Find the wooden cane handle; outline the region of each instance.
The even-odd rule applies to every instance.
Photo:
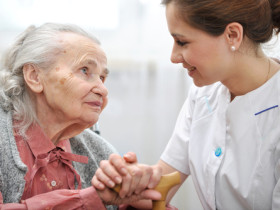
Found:
[[[168,174],[162,176],[159,183],[155,188],[156,191],[160,192],[162,196],[161,199],[162,200],[154,201],[153,202],[153,210],[165,210],[166,202],[165,202],[168,191],[174,186],[181,183],[180,174],[178,171],[175,171],[175,172]],[[114,191],[119,192],[120,192],[121,186],[122,185],[116,185],[113,189]]]
[[[162,176],[160,181],[158,185],[154,189],[161,193],[162,197],[161,200],[165,200],[168,192],[172,187],[176,185],[181,183],[180,174],[178,171],[175,171],[175,172],[168,174]]]

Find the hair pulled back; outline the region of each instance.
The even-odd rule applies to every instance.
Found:
[[[274,30],[277,35],[280,31],[280,0],[162,0],[162,4],[166,5],[170,3],[174,3],[179,11],[180,15],[187,23],[212,35],[217,36],[223,33],[227,25],[232,22],[238,22],[243,26],[244,34],[256,44],[264,43],[270,40]]]
[[[59,41],[59,35],[65,32],[74,33],[89,38],[95,42],[99,43],[97,39],[86,32],[76,25],[63,24],[47,23],[39,27],[30,26],[21,34],[17,38],[15,42],[5,54],[3,58],[3,63],[0,70],[0,104],[5,111],[12,113],[13,119],[20,121],[19,127],[19,131],[22,136],[25,136],[25,131],[31,124],[36,122],[37,120],[35,109],[30,95],[27,90],[23,75],[22,69],[25,64],[32,64],[45,71],[49,70],[56,62],[57,57],[62,53],[65,47],[63,43]]]

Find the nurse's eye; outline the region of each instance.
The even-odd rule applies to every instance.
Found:
[[[187,42],[183,42],[178,40],[176,41],[177,45],[182,46],[183,46],[187,44]]]
[[[80,70],[83,74],[88,75],[89,71],[90,70],[86,67],[81,68]]]

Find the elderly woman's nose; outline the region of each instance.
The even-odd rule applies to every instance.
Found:
[[[108,90],[102,81],[100,80],[93,88],[92,90],[93,92],[98,94],[104,97],[106,97],[108,94]]]

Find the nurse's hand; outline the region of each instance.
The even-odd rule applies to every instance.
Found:
[[[121,189],[118,195],[122,198],[133,195],[134,194],[138,195],[146,189],[153,189],[159,183],[162,173],[161,167],[155,166],[150,166],[142,164],[137,164],[137,159],[135,153],[129,153],[125,154],[123,158],[119,155],[115,154],[110,155],[109,160],[104,160],[100,162],[100,168],[96,171],[95,175],[92,180],[92,185],[97,189],[102,190],[107,187],[112,188],[117,184],[121,184]]]

